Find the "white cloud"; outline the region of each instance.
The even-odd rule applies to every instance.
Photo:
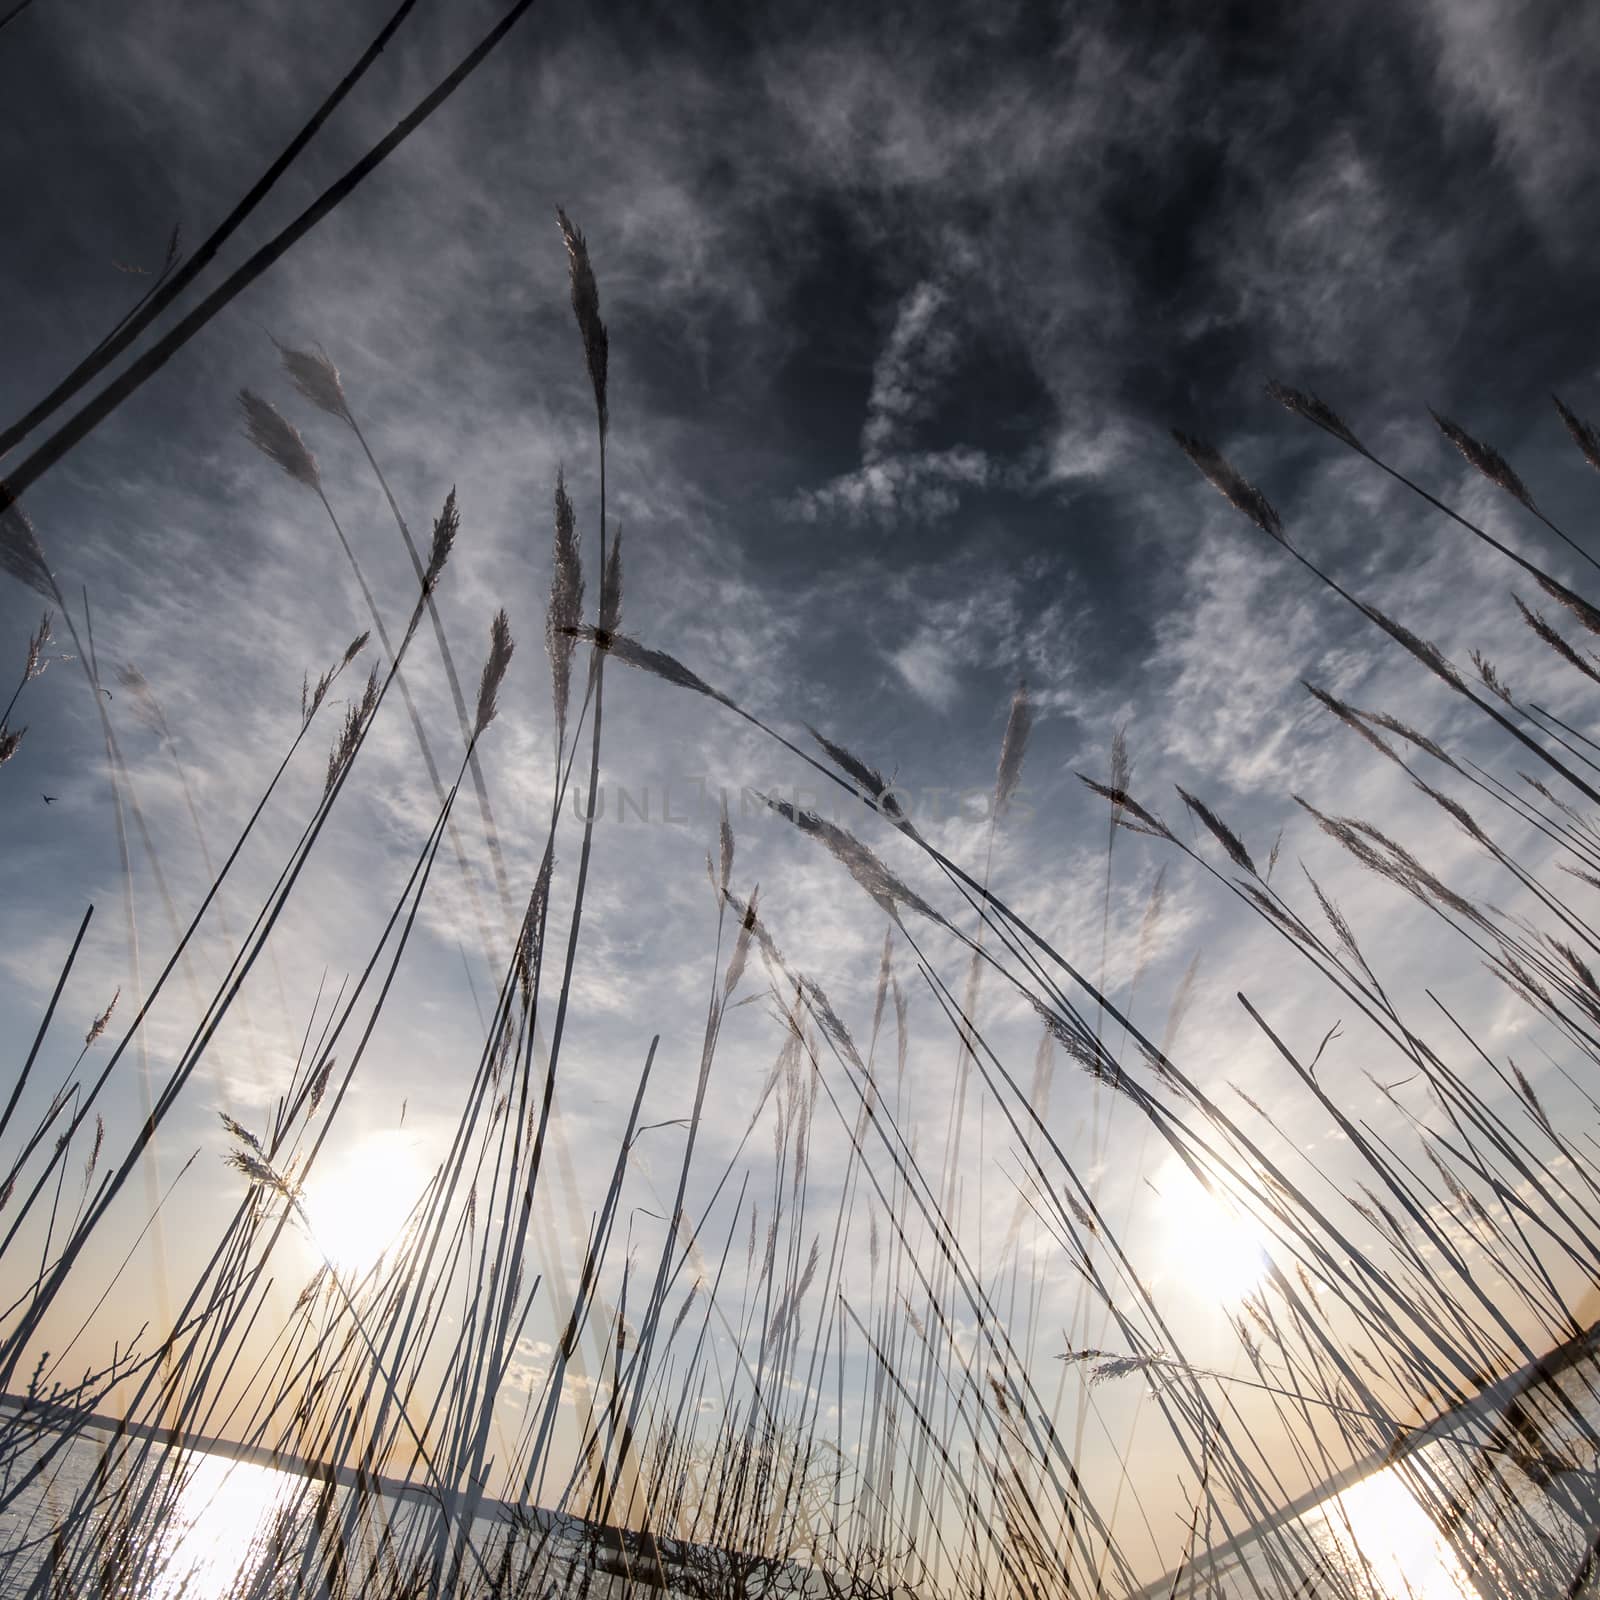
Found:
[[[909,427],[928,413],[934,398],[927,390],[947,373],[958,351],[954,330],[941,323],[949,307],[949,293],[934,282],[921,282],[903,299],[892,331],[875,364],[867,417],[862,434],[862,461],[871,463],[891,452]]]
[[[950,518],[960,507],[962,490],[987,488],[1002,476],[988,454],[970,447],[958,446],[949,449],[878,457],[814,490],[800,490],[784,509],[805,522],[814,522],[830,517],[840,517],[852,524],[867,522],[887,527],[904,522],[934,522]]]
[[[1569,247],[1579,239],[1568,204],[1577,186],[1591,177],[1592,167],[1589,108],[1598,81],[1595,64],[1600,57],[1600,23],[1589,8],[1552,6],[1507,7],[1492,0],[1414,0],[1411,9],[1428,49],[1446,108],[1461,117],[1485,119],[1494,130],[1498,155],[1513,175],[1526,202],[1549,238]]]

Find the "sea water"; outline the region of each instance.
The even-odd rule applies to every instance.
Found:
[[[1592,1352],[1553,1377],[1443,1418],[1399,1462],[1370,1471],[1301,1511],[1205,1552],[1143,1592],[1169,1600],[1596,1600],[1600,1593],[1600,1353]],[[0,1471],[0,1600],[67,1594],[78,1600],[113,1591],[158,1600],[220,1600],[293,1591],[310,1520],[321,1515],[351,1574],[389,1574],[406,1564],[433,1525],[433,1509],[412,1499],[365,1496],[352,1540],[343,1538],[350,1491],[267,1466],[196,1451],[177,1452],[159,1473],[121,1473],[97,1483],[108,1439],[88,1430],[60,1447],[58,1436],[43,1430]],[[529,1593],[614,1599],[630,1587],[610,1571],[615,1551],[598,1567],[577,1523],[570,1520],[551,1531],[527,1528],[514,1536],[541,1549]],[[54,1531],[92,1485],[89,1517],[98,1570],[67,1582]],[[480,1518],[473,1541],[483,1560],[493,1563],[512,1529],[498,1516]],[[156,1538],[129,1537],[154,1525]],[[29,1475],[48,1450],[48,1468]]]
[[[1600,1586],[1600,1354],[1591,1343],[1589,1353],[1542,1381],[1497,1391],[1436,1421],[1396,1463],[1368,1472],[1293,1517],[1244,1535],[1191,1561],[1144,1592],[1145,1597],[1216,1600],[1290,1599],[1361,1600],[1594,1600]]]

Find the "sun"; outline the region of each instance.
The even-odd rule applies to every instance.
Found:
[[[416,1157],[414,1138],[398,1131],[369,1133],[348,1149],[329,1157],[325,1166],[319,1161],[305,1187],[304,1206],[316,1247],[342,1274],[363,1275],[400,1240],[410,1215],[426,1183],[426,1175]]]
[[[1183,1283],[1193,1295],[1229,1310],[1255,1292],[1270,1267],[1266,1237],[1255,1224],[1232,1208],[1226,1201],[1207,1192],[1186,1168],[1170,1165],[1155,1188],[1158,1196],[1156,1218],[1166,1270],[1171,1277]]]

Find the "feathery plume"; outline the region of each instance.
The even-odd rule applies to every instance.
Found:
[[[620,523],[614,531],[602,578],[599,626],[605,634],[614,634],[621,625],[623,572],[622,565],[622,534]]]
[[[1159,1352],[1148,1355],[1107,1355],[1100,1353],[1101,1357],[1091,1370],[1089,1383],[1094,1386],[1138,1373],[1147,1374],[1166,1365],[1165,1357]]]
[[[325,1264],[318,1267],[301,1290],[292,1309],[297,1313],[310,1306],[323,1286],[327,1273],[327,1268]]]
[[[739,931],[724,979],[723,992],[724,1000],[731,996],[744,972],[752,939],[760,931],[756,908],[759,891],[758,885],[752,892],[750,899],[740,916]],[[729,903],[737,907],[737,902],[724,885],[724,893]]]
[[[1414,780],[1416,788],[1446,811],[1473,838],[1480,843],[1489,844],[1488,838],[1472,816],[1459,802],[1419,780]]]
[[[320,473],[314,457],[298,430],[268,401],[246,387],[238,393],[238,403],[244,418],[246,437],[294,480],[320,493]]]
[[[0,766],[2,766],[14,756],[27,730],[26,725],[14,730],[0,729]]]
[[[1019,785],[1033,718],[1025,681],[1019,683],[1012,699],[998,764],[994,795],[994,814],[997,818],[1004,814]]]
[[[596,645],[624,663],[656,676],[669,683],[709,697],[730,708],[737,709],[734,702],[725,694],[709,685],[689,668],[667,653],[653,649],[621,634],[608,635],[587,624],[570,630],[572,637]]]
[[[1543,615],[1530,610],[1518,595],[1512,595],[1525,624],[1555,652],[1591,679],[1600,682],[1600,671],[1580,654],[1576,648],[1550,624]]]
[[[42,675],[49,661],[42,652],[52,639],[52,614],[46,611],[37,630],[29,639],[24,676],[24,681],[30,681]]]
[[[894,920],[899,921],[898,907],[902,905],[942,925],[945,920],[940,914],[889,870],[873,852],[853,835],[817,814],[770,796],[761,796],[768,806],[802,831],[816,838],[847,868],[858,883]]]
[[[1301,679],[1302,687],[1329,712],[1391,761],[1398,761],[1398,757],[1392,747],[1369,728],[1355,709],[1328,692],[1307,680]]]
[[[1553,1125],[1531,1083],[1515,1061],[1508,1058],[1509,1067],[1514,1076],[1521,1094],[1535,1118],[1546,1133],[1554,1135]]]
[[[264,1154],[260,1139],[227,1113],[219,1112],[219,1117],[229,1135],[239,1140],[258,1154]]]
[[[1132,762],[1128,751],[1126,735],[1126,723],[1121,723],[1114,730],[1109,753],[1110,771],[1108,788],[1118,794],[1126,794],[1132,781]],[[1111,802],[1110,820],[1112,829],[1111,841],[1114,842],[1115,830],[1118,826],[1127,826],[1123,814],[1125,807],[1113,798]]]
[[[1221,844],[1234,863],[1253,876],[1258,876],[1253,862],[1241,840],[1201,801],[1180,786],[1175,786],[1186,807],[1193,813]]]
[[[1294,795],[1295,801],[1313,817],[1327,835],[1337,841],[1361,863],[1381,877],[1404,889],[1423,904],[1443,906],[1480,927],[1487,926],[1483,913],[1443,883],[1402,846],[1389,838],[1371,824],[1356,818],[1333,818],[1320,812],[1300,795]]]
[[[1126,723],[1118,725],[1114,732],[1110,750],[1110,784],[1116,790],[1127,791],[1132,781],[1132,762],[1127,748]]]
[[[104,1012],[94,1019],[85,1037],[84,1048],[89,1048],[104,1034],[116,1007],[120,994],[120,985]]]
[[[557,218],[569,256],[572,305],[582,338],[586,361],[595,397],[599,427],[602,437],[606,434],[608,421],[607,394],[608,337],[600,316],[598,289],[585,237],[570,221],[563,209],[557,207]]]
[[[668,1348],[676,1337],[702,1288],[702,1280],[697,1278],[692,1285],[677,1314],[671,1327],[666,1343]]]
[[[1120,1065],[1094,1035],[1086,1031],[1078,1024],[1060,1016],[1039,996],[1029,995],[1029,1002],[1051,1036],[1069,1056],[1086,1069],[1092,1077],[1127,1091]]]
[[[1098,1236],[1099,1230],[1095,1220],[1071,1193],[1067,1192],[1063,1196],[1076,1222],[1088,1234]]]
[[[725,893],[729,886],[735,849],[735,842],[729,814],[726,792],[724,791],[721,797],[719,832],[720,850],[720,889]]]
[[[1494,448],[1476,439],[1454,422],[1429,409],[1430,414],[1441,432],[1458,450],[1471,466],[1530,510],[1535,509],[1532,496],[1514,470]]]
[[[1173,437],[1184,452],[1207,479],[1231,504],[1271,537],[1284,542],[1281,519],[1266,497],[1243,477],[1210,443],[1173,429]]]
[[[1446,766],[1459,771],[1459,765],[1449,753],[1431,738],[1386,712],[1350,707],[1351,711],[1363,721],[1384,729],[1411,743]]]
[[[1338,415],[1317,396],[1297,390],[1270,379],[1265,387],[1268,395],[1293,413],[1321,428],[1359,452],[1366,454],[1365,447]]]
[[[866,1069],[848,1029],[819,984],[809,977],[802,977],[801,985],[811,1012],[821,1023],[824,1029],[860,1072],[865,1073]]]
[[[336,1063],[336,1058],[330,1055],[324,1058],[311,1082],[311,1090],[309,1098],[309,1110],[314,1113],[318,1108],[325,1094],[327,1086]]]
[[[303,674],[300,702],[302,729],[306,726],[319,708],[332,681],[333,673],[331,669],[320,676],[314,689],[311,685],[308,672]]]
[[[126,662],[118,665],[115,675],[119,686],[131,695],[136,715],[146,728],[164,743],[169,742],[169,735],[160,706],[146,677],[136,665]]]
[[[1578,447],[1590,465],[1600,471],[1600,435],[1591,425],[1571,411],[1557,396],[1551,395],[1558,412]]]
[[[345,651],[339,664],[321,673],[313,688],[308,673],[303,675],[301,698],[302,729],[306,727],[320,708],[332,683],[341,671],[350,664],[366,645],[370,637],[369,632],[363,632],[352,641]]]
[[[531,1004],[533,972],[539,963],[553,863],[553,857],[547,852],[544,856],[520,929],[516,953],[516,971],[525,1004]]]
[[[1422,638],[1372,605],[1357,601],[1358,605],[1365,615],[1444,681],[1460,691],[1467,687],[1461,676],[1435,644]]]
[[[360,701],[348,707],[341,731],[330,752],[325,783],[324,797],[331,794],[358,748],[366,725],[376,708],[379,690],[378,669],[375,664],[370,674]]]
[[[514,651],[514,642],[510,633],[506,612],[502,608],[495,616],[491,625],[491,641],[489,653],[482,668],[473,734],[474,738],[482,734],[497,713],[497,693],[502,684]]]
[[[1568,609],[1589,632],[1600,634],[1600,610],[1566,586],[1542,572],[1534,571],[1531,575],[1545,594]]]
[[[451,487],[440,514],[434,525],[428,561],[424,572],[423,594],[432,596],[451,551],[460,526],[455,487]]]
[[[0,568],[48,600],[57,599],[57,588],[31,523],[19,504],[10,498],[4,481],[0,479]]]
[[[893,795],[891,783],[875,768],[823,734],[810,724],[806,723],[807,730],[818,745],[886,814],[898,820],[904,815]]]
[[[84,1168],[83,1181],[85,1189],[91,1180],[103,1148],[105,1133],[103,1117],[97,1113],[95,1137]]]
[[[271,1190],[292,1204],[298,1204],[298,1189],[289,1178],[278,1173],[268,1161],[246,1149],[231,1150],[225,1159],[227,1164],[245,1176],[253,1183]]]
[[[564,472],[558,468],[555,502],[554,548],[550,598],[546,616],[546,646],[551,665],[554,709],[559,743],[564,740],[570,697],[570,664],[576,641],[572,631],[581,625],[584,587],[579,541],[573,508],[565,487]]]
[[[1113,785],[1100,783],[1081,773],[1075,773],[1079,780],[1094,793],[1109,801],[1118,813],[1125,812],[1133,817],[1137,825],[1128,823],[1126,818],[1118,817],[1122,826],[1170,840],[1174,838],[1167,826],[1133,799],[1126,791]]]
[[[1474,647],[1470,653],[1473,662],[1485,687],[1507,705],[1512,704],[1512,696],[1510,690],[1499,677],[1492,662]]]
[[[349,424],[353,423],[337,368],[320,346],[314,351],[293,349],[272,335],[283,366],[296,390],[305,398],[324,411]]]

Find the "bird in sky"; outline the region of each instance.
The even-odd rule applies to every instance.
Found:
[[[41,797],[46,805],[53,803],[57,797],[46,794],[42,794]]]

